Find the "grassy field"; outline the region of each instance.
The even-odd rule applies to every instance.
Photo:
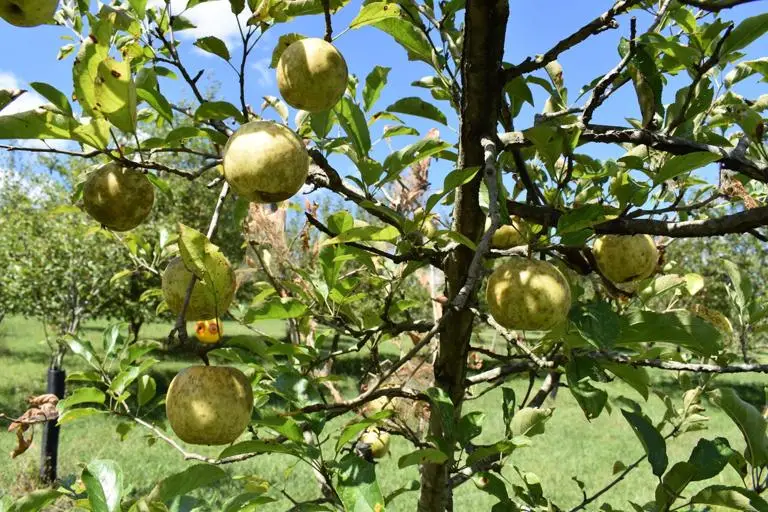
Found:
[[[511,464],[504,470],[504,477],[513,485],[521,482],[514,468],[535,473],[540,477],[545,495],[564,508],[572,507],[581,501],[581,492],[571,477],[575,476],[586,483],[587,492],[594,492],[612,479],[611,471],[616,460],[628,464],[642,454],[642,447],[617,409],[589,423],[567,390],[561,389],[552,405],[557,410],[546,426],[546,433],[534,438],[533,446],[516,451]],[[110,417],[93,417],[66,425],[62,430],[59,473],[64,476],[77,474],[84,463],[94,459],[112,459],[120,464],[131,492],[146,492],[159,478],[189,466],[175,450],[160,442],[148,447],[147,432],[135,427],[122,442],[115,430],[119,421]],[[49,353],[40,324],[18,318],[9,318],[0,325],[0,411],[12,415],[22,412],[26,396],[44,392]],[[259,477],[269,481],[276,496],[282,488],[296,500],[316,497],[317,489],[309,469],[287,456],[262,456],[226,468],[231,475]],[[18,494],[32,487],[39,457],[38,439],[27,453],[12,461],[8,455],[15,443],[15,436],[0,432],[0,493]],[[699,437],[726,436],[735,448],[743,450],[744,442],[734,425],[717,409],[707,408],[710,419],[708,431],[687,434],[668,443],[669,464],[686,459]],[[603,501],[625,507],[627,499],[641,503],[651,499],[657,482],[646,462],[588,509],[597,510]],[[399,471],[396,459],[409,451],[407,444],[395,437],[391,455],[382,460],[376,471],[385,496],[403,483],[419,479],[415,466]],[[466,409],[487,412],[480,443],[497,440],[503,431],[500,391],[495,390],[467,403]],[[496,501],[468,482],[456,493],[455,510],[489,510]],[[207,503],[205,510],[218,510],[227,498],[242,491],[245,481],[240,479],[196,494]],[[752,399],[762,401],[762,389],[768,382],[764,375],[721,379],[720,383],[738,385],[741,391],[749,391]],[[398,497],[387,510],[414,511],[417,493],[410,492]],[[165,361],[157,367],[159,379],[167,379],[187,363],[183,361]],[[643,407],[653,420],[659,420],[664,412],[661,401],[653,396]],[[326,431],[331,436],[323,451],[332,457],[337,428],[351,417],[337,419]],[[642,402],[638,394],[624,385],[612,385],[608,388],[611,398],[623,395]],[[739,484],[738,476],[728,468],[709,484]],[[96,321],[86,326],[86,335],[98,341],[105,323]],[[654,379],[665,390],[673,392],[672,374],[653,374]],[[165,336],[168,325],[149,325],[142,336]],[[520,398],[525,392],[527,379],[510,382]],[[65,359],[65,367],[70,371],[83,368],[74,356]],[[279,323],[260,325],[262,329],[277,334],[283,329]],[[289,504],[286,499],[278,504],[266,506],[262,510],[285,510]],[[228,335],[242,333],[233,324],[224,328]],[[217,450],[199,449],[199,453],[216,454]],[[672,395],[679,405],[680,395]]]

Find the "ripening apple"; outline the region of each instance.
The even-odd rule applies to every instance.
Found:
[[[19,27],[33,27],[45,24],[49,24],[53,22],[53,17],[58,6],[58,0],[0,0],[0,17],[12,25]]]
[[[486,291],[486,297],[491,315],[503,327],[515,330],[548,330],[565,320],[571,307],[571,294],[569,285],[564,275],[550,262],[520,257],[513,257],[498,267],[489,278]]]
[[[594,243],[593,252],[598,267],[604,276],[612,282],[620,284],[644,279],[652,275],[656,270],[659,258],[658,250],[651,236],[642,234],[636,235],[602,235]]]
[[[346,89],[348,77],[348,68],[342,55],[333,45],[320,38],[305,38],[292,43],[282,54],[277,65],[277,83],[282,97],[288,104],[296,108],[310,112],[320,112],[332,108],[342,97]]]
[[[372,456],[375,458],[382,458],[389,452],[390,435],[387,431],[382,431],[375,427],[373,428],[366,429],[359,439],[361,443],[368,445]]]
[[[187,443],[205,445],[220,445],[232,443],[244,432],[250,422],[253,406],[253,396],[251,384],[245,375],[236,368],[224,366],[193,366],[180,371],[173,379],[168,389],[166,400],[166,414],[171,427],[178,437]]]
[[[104,226],[116,231],[127,231],[133,229],[144,221],[150,213],[154,203],[154,187],[143,173],[137,170],[123,167],[115,162],[110,162],[99,167],[88,175],[83,190],[83,201],[86,212],[93,218]]]
[[[209,255],[211,259],[208,263],[208,276],[203,280],[196,280],[185,315],[185,319],[190,320],[208,319],[223,315],[227,310],[234,297],[236,285],[234,272],[227,258],[220,252],[214,252]],[[163,274],[161,282],[163,296],[171,312],[178,316],[183,307],[188,287],[194,274],[184,266],[182,258],[178,257],[170,261]]]
[[[295,195],[305,183],[308,173],[310,159],[303,141],[291,130],[286,126],[269,121],[254,121],[242,125],[230,138],[224,148],[223,167],[224,176],[234,192],[244,198],[257,203],[271,203],[283,201]]]

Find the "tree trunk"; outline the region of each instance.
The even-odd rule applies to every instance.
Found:
[[[461,73],[462,79],[462,91],[460,121],[460,145],[458,167],[463,168],[483,165],[484,158],[481,137],[493,137],[496,133],[499,106],[501,95],[501,67],[505,34],[509,8],[507,0],[467,0],[466,7]],[[452,314],[444,323],[440,333],[440,345],[435,370],[435,384],[447,393],[455,405],[454,425],[460,416],[465,387],[466,360],[474,318],[471,312],[465,309]],[[422,468],[421,482],[422,486],[418,511],[423,512],[439,512],[452,509],[452,491],[448,487],[449,471],[454,461],[453,439],[446,439],[446,449],[450,447],[447,461],[442,464],[425,464]],[[457,191],[452,228],[475,242],[481,237],[485,223],[484,214],[480,208],[478,195],[483,176],[482,171],[470,182]],[[463,245],[453,251],[446,261],[445,274],[447,297],[452,301],[466,281],[473,252]],[[444,438],[445,429],[439,414],[431,414],[430,434],[436,438]]]

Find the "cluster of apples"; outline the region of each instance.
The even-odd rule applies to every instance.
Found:
[[[550,262],[520,257],[512,257],[494,270],[487,283],[486,297],[491,315],[500,325],[509,329],[542,331],[551,329],[565,320],[571,307],[571,291],[567,280],[561,271]],[[605,235],[597,238],[593,246],[593,251],[598,269],[603,276],[615,284],[624,284],[647,278],[655,272],[660,254],[651,236],[645,235]],[[506,249],[528,243],[531,232],[525,222],[514,217],[511,224],[500,227],[494,234],[491,244],[495,249]]]
[[[240,370],[225,366],[193,366],[182,371],[173,378],[166,397],[166,413],[172,429],[185,443],[219,445],[232,443],[244,432],[250,422],[253,406],[253,397],[250,382]],[[286,200],[298,193],[308,176],[310,158],[303,141],[289,127],[270,121],[258,120],[245,123],[236,130],[225,146],[223,156],[223,174],[234,193],[253,202],[270,203]],[[322,39],[309,38],[293,42],[282,54],[277,65],[277,82],[281,94],[289,105],[312,113],[330,109],[340,100],[346,89],[348,73],[346,62],[335,47]],[[233,268],[222,254],[214,253],[207,282],[196,282],[185,313],[189,320],[216,317],[228,308],[236,292]],[[181,313],[192,274],[177,257],[171,262],[163,275],[162,283],[163,293],[170,310],[177,314]],[[206,320],[197,323],[198,340],[206,342],[212,323]],[[216,321],[216,334],[221,335]]]

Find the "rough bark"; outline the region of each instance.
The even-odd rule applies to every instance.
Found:
[[[461,72],[463,86],[460,117],[460,148],[458,164],[461,168],[484,165],[484,154],[480,138],[495,135],[501,94],[501,65],[509,7],[507,0],[467,0]],[[456,419],[460,416],[465,387],[466,361],[474,315],[465,308],[451,315],[444,323],[440,332],[440,344],[435,367],[435,385],[445,391],[456,407]],[[418,511],[423,512],[440,512],[450,508],[451,492],[448,485],[450,468],[453,463],[454,453],[448,453],[448,460],[442,464],[426,464],[422,467],[421,492]],[[485,220],[478,202],[478,194],[483,173],[478,173],[477,177],[457,191],[454,213],[454,229],[472,240],[478,240],[482,233]],[[445,264],[446,294],[451,301],[465,283],[474,252],[461,245],[449,255]],[[443,438],[445,429],[439,414],[431,414],[430,433],[436,438]]]

